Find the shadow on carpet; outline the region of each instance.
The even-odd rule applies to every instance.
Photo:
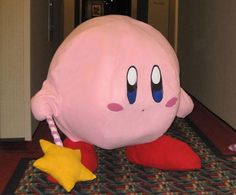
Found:
[[[189,122],[183,119],[176,119],[167,134],[177,138],[189,144],[192,148],[202,159],[202,169],[195,171],[162,171],[157,169],[145,167],[129,163],[125,156],[123,148],[114,150],[105,150],[98,148],[96,149],[99,161],[99,165],[96,173],[97,179],[93,181],[78,183],[70,193],[66,193],[64,189],[58,185],[48,182],[44,173],[34,168],[32,165],[34,161],[33,159],[22,159],[6,188],[4,194],[191,194],[236,194],[236,156],[227,157],[225,158],[217,156],[212,151],[197,134],[193,125]]]

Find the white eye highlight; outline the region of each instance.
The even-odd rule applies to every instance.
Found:
[[[161,79],[161,75],[160,70],[158,66],[154,66],[152,70],[151,78],[153,83],[156,84],[158,84],[159,83]]]
[[[129,68],[127,75],[127,80],[130,85],[135,85],[137,82],[137,72],[136,68],[132,66],[132,67]]]

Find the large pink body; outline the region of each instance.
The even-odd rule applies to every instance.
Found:
[[[156,30],[148,25],[125,16],[117,16],[113,15],[92,19],[82,24],[71,33],[58,49],[51,63],[47,78],[42,88],[32,99],[32,111],[37,120],[43,120],[49,115],[53,115],[57,125],[64,134],[73,141],[77,141],[82,140],[106,149],[110,149],[124,146],[144,143],[152,141],[158,138],[166,132],[176,116],[180,117],[184,117],[192,111],[193,104],[190,98],[180,87],[179,74],[179,66],[175,53],[165,38]],[[163,99],[158,103],[153,100],[151,89],[151,72],[154,65],[158,65],[161,71],[163,86]],[[137,80],[137,92],[136,101],[132,104],[129,103],[127,96],[127,71],[132,66],[136,67],[138,77]]]

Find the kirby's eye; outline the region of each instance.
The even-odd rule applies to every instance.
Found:
[[[128,69],[127,76],[127,95],[129,103],[132,104],[135,102],[137,93],[137,81],[138,77],[137,70],[134,66],[132,66]]]
[[[159,66],[155,65],[154,65],[152,69],[151,76],[151,84],[152,96],[155,102],[159,103],[159,101],[160,103],[163,97],[163,92],[162,79],[161,72]]]

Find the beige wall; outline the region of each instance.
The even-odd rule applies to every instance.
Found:
[[[54,24],[54,34],[52,42],[48,40],[48,0],[0,0],[0,138],[24,138],[29,141],[37,124],[37,122],[31,118],[30,101],[31,96],[35,94],[41,87],[43,80],[46,78],[47,72],[52,56],[61,40],[60,23],[61,0],[55,1],[54,18],[55,19]]]
[[[15,0],[0,0],[0,138],[24,137],[31,140],[30,108],[29,102],[30,100],[30,80],[29,67],[30,63],[29,52],[30,46],[29,42],[30,32],[29,28],[30,16],[30,4],[29,0],[21,0],[23,1]]]
[[[221,0],[187,0],[189,1],[180,0],[179,21],[179,45],[178,52],[182,70],[182,80],[184,88],[189,92],[213,112],[235,128],[236,128],[236,0],[230,0],[225,1]]]
[[[154,27],[162,33],[168,40],[174,49],[177,51],[177,47],[178,41],[177,43],[178,31],[178,0],[149,0],[148,3],[148,23]]]
[[[168,40],[172,46],[175,50],[177,53],[178,41],[178,10],[179,0],[169,0],[169,9],[168,32]]]
[[[131,0],[131,17],[136,18],[137,18],[137,0]]]
[[[167,38],[168,38],[168,33],[169,15],[169,0],[149,0],[148,3],[148,23],[157,29]]]

